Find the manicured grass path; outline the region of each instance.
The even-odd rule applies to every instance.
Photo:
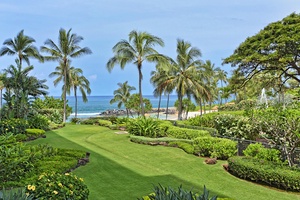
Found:
[[[34,144],[47,143],[55,147],[65,148],[80,149],[91,152],[90,161],[86,166],[76,169],[73,173],[83,178],[90,191],[89,200],[99,200],[103,199],[112,200],[116,199],[129,200],[133,200],[148,194],[152,192],[153,186],[159,183],[165,186],[169,185],[175,188],[182,184],[185,189],[191,189],[202,192],[203,186],[205,184],[211,194],[221,197],[229,197],[238,200],[271,200],[275,199],[286,200],[295,200],[300,199],[299,193],[290,193],[269,188],[239,179],[227,173],[222,166],[223,162],[219,162],[215,165],[208,165],[204,164],[204,159],[186,153],[180,149],[161,146],[152,146],[137,144],[130,142],[128,134],[116,134],[115,131],[103,127],[84,125],[67,125],[66,127],[58,130],[47,132],[47,139],[38,139],[29,143]]]

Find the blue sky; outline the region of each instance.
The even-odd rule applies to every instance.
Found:
[[[174,58],[176,54],[176,40],[180,38],[190,42],[194,46],[202,50],[202,60],[210,60],[217,66],[231,73],[231,67],[227,65],[221,65],[223,59],[232,54],[235,48],[248,37],[254,35],[271,22],[277,21],[294,12],[299,13],[300,5],[297,0],[212,0],[208,1],[200,0],[154,0],[150,1],[132,0],[90,0],[86,1],[78,0],[45,0],[41,1],[31,0],[0,0],[0,45],[6,39],[15,37],[20,30],[24,29],[25,34],[32,37],[36,40],[35,46],[39,47],[43,45],[46,39],[51,39],[56,42],[60,28],[68,29],[72,28],[72,32],[84,37],[81,46],[90,48],[94,54],[74,59],[72,63],[74,67],[82,68],[85,75],[91,83],[92,95],[112,95],[114,90],[118,88],[117,83],[128,80],[129,84],[138,88],[138,75],[136,66],[129,64],[122,71],[118,65],[109,73],[106,68],[107,61],[113,56],[112,47],[122,39],[128,39],[129,32],[133,30],[146,31],[163,39],[165,43],[165,48],[157,48],[159,52]],[[61,86],[53,87],[53,80],[47,76],[57,67],[57,62],[40,63],[31,59],[31,63],[35,68],[32,74],[42,79],[48,79],[47,84],[50,88],[48,94],[56,96],[61,95]],[[144,63],[143,68],[144,79],[143,84],[143,94],[152,94],[153,88],[149,81],[151,72],[156,66],[152,63]],[[1,70],[14,63],[15,57],[11,56],[1,56],[0,65]]]

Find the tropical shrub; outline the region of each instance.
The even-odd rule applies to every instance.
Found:
[[[99,118],[87,118],[89,119],[85,119],[81,121],[81,124],[88,125],[94,125],[99,124]]]
[[[208,127],[204,127],[198,126],[190,125],[187,123],[184,122],[186,121],[177,121],[173,124],[178,127],[191,129],[204,130],[209,132],[211,136],[212,135],[213,137],[213,135],[217,135],[217,130],[213,128]]]
[[[34,139],[39,137],[43,135],[45,135],[45,130],[41,129],[26,129],[26,134],[29,138]]]
[[[46,200],[52,199],[59,200],[71,199],[72,200],[84,200],[88,199],[89,191],[87,187],[84,183],[82,178],[79,178],[75,175],[67,173],[63,174],[55,173],[43,173],[35,179],[30,185],[27,185],[26,190],[27,193],[34,196],[35,199]]]
[[[33,195],[30,195],[26,194],[25,189],[21,188],[16,188],[18,189],[8,189],[10,190],[3,189],[2,192],[2,196],[0,192],[0,200],[34,200]]]
[[[74,118],[76,117],[72,118],[71,117],[71,122],[72,124],[76,124],[80,123],[81,119],[80,121],[80,118]]]
[[[127,126],[127,131],[131,134],[139,136],[143,136],[155,138],[157,137],[161,137],[163,136],[159,127],[159,121],[152,118],[150,118],[140,117],[134,120],[130,120],[130,121]]]
[[[261,159],[268,161],[276,162],[279,163],[281,162],[280,157],[280,151],[276,149],[265,148],[261,143],[256,143],[254,144],[250,144],[243,152],[243,153],[245,156],[249,156],[254,158]]]
[[[145,197],[144,197],[139,200],[217,200],[217,196],[212,196],[214,197],[209,198],[209,193],[205,186],[202,194],[199,194],[191,191],[184,190],[181,185],[180,187],[179,185],[178,190],[175,190],[171,187],[165,187],[160,184],[158,185],[160,186],[154,186],[154,192]]]
[[[37,115],[33,115],[28,118],[28,120],[29,128],[33,128],[34,130],[34,128],[38,129],[49,130],[49,127],[50,121],[46,116],[39,114],[35,114]]]
[[[169,127],[167,131],[167,136],[170,137],[185,139],[193,139],[199,137],[210,136],[210,134],[209,132],[204,130],[200,130],[184,128],[177,127],[173,126],[174,127]]]
[[[233,122],[232,126],[223,133],[222,133],[219,135],[230,137],[243,139],[254,140],[257,138],[259,134],[258,134],[259,132],[255,125],[250,121],[252,120],[247,117],[242,116],[238,117],[236,121]],[[221,124],[218,125],[222,126]]]
[[[10,118],[12,119],[1,120],[0,123],[0,135],[8,133],[18,134],[22,134],[26,132],[26,128],[29,128],[29,126],[28,122],[24,119]]]
[[[173,141],[175,142],[171,142],[170,141],[169,146],[172,146],[177,147],[185,151],[186,153],[190,154],[194,154],[194,146],[192,144],[180,141]]]
[[[112,125],[112,122],[108,120],[106,120],[100,119],[98,122],[100,126],[110,127],[108,126]]]
[[[228,168],[229,172],[236,176],[240,178],[257,182],[272,186],[273,187],[279,188],[292,191],[300,191],[300,168],[292,168],[286,165],[281,164],[276,164],[276,163],[250,157],[232,157],[228,159]]]
[[[225,160],[232,156],[236,155],[237,151],[237,143],[228,139],[219,138],[211,137],[200,137],[195,139],[194,138],[194,143],[195,153],[201,156],[205,156],[212,157],[220,159]]]

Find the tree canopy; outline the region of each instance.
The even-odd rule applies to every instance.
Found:
[[[246,39],[234,52],[233,54],[224,60],[223,64],[230,64],[234,67],[238,67],[239,71],[246,76],[247,81],[257,74],[264,72],[274,72],[275,70],[274,76],[283,80],[283,85],[288,79],[293,79],[300,83],[300,14],[293,13],[277,22],[271,23],[255,35]]]

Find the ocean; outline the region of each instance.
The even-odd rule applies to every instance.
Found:
[[[90,117],[99,116],[100,113],[107,110],[118,109],[117,104],[118,103],[112,104],[109,103],[113,96],[88,96],[88,102],[84,103],[82,100],[81,96],[78,97],[77,117],[80,118],[86,118]],[[151,103],[153,108],[158,108],[159,100],[159,98],[152,95],[144,95],[144,98],[148,98],[149,99]],[[74,110],[75,112],[75,97],[73,96],[68,96],[67,98],[69,106],[72,107],[73,112],[69,118],[73,118],[75,115]],[[177,99],[177,95],[170,95],[169,103],[169,107],[174,107],[174,104]],[[167,96],[162,95],[161,100],[161,108],[166,108],[167,106]],[[125,109],[124,107],[120,109]]]

